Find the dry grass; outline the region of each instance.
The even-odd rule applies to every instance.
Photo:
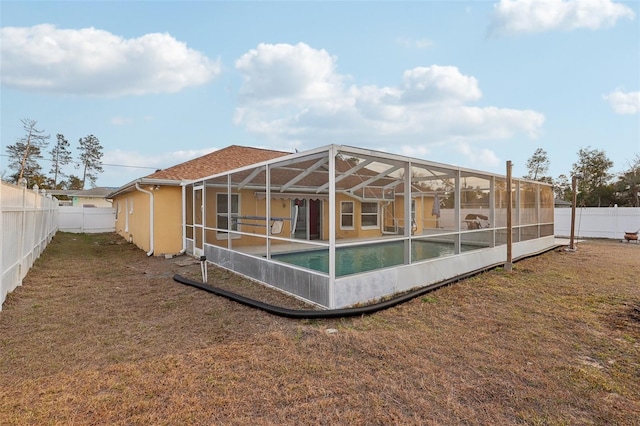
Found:
[[[91,235],[58,234],[26,278],[23,286],[9,296],[0,315],[0,424],[169,424],[217,424],[234,425],[329,424],[380,425],[399,424],[524,424],[565,425],[640,424],[640,245],[593,240],[580,245],[575,253],[558,250],[517,263],[513,273],[495,270],[435,291],[395,308],[369,316],[338,320],[297,321],[272,316],[173,282],[174,272],[198,278],[199,264],[178,265],[189,258],[170,259],[150,258],[111,234]],[[299,308],[299,302],[210,267],[209,282],[275,304]]]

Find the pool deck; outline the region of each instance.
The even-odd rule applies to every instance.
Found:
[[[315,244],[307,242],[299,242],[272,244],[271,247],[271,254],[278,254],[314,250],[318,250],[328,248],[328,243],[315,240],[315,241],[321,244]],[[266,256],[266,247],[262,245],[260,246],[234,247],[234,250],[250,255],[262,257]],[[398,237],[394,235],[392,236],[384,236],[376,238],[366,239],[341,239],[339,244],[357,242],[367,242],[384,241],[388,239],[393,239]],[[570,242],[569,238],[559,238],[557,236],[554,240],[556,246],[569,246]]]

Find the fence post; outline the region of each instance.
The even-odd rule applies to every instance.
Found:
[[[25,229],[26,227],[26,200],[27,194],[26,181],[21,181],[22,189],[22,203],[21,207],[22,217],[20,231],[20,240],[19,263],[18,271],[19,275],[19,280],[18,285],[22,285],[24,253],[26,233]]]
[[[37,230],[38,208],[38,189],[37,185],[34,185],[33,189],[33,213],[32,211],[33,222],[32,229],[33,229],[30,246],[31,248],[31,253],[29,261],[29,269],[33,264],[34,260],[36,251],[35,252],[35,247],[37,247]]]
[[[2,309],[2,304],[4,300],[5,296],[5,289],[7,286],[6,280],[2,279],[5,271],[4,267],[5,268],[3,260],[4,240],[5,236],[4,223],[5,215],[4,211],[5,203],[2,197],[2,193],[4,185],[0,181],[0,234],[3,238],[0,242],[0,312]]]
[[[22,180],[18,186],[2,182],[0,186],[1,195],[0,200],[0,312],[7,294],[23,284],[23,280],[33,264],[35,259],[39,257],[46,247],[58,227],[57,205],[44,190],[26,188],[26,180]]]

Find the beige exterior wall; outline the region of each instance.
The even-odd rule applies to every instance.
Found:
[[[362,225],[362,205],[360,201],[343,194],[336,194],[336,239],[343,239],[368,238],[380,237],[382,235],[381,224],[382,219],[381,212],[381,206],[378,202],[378,226],[374,229],[368,229]],[[353,227],[346,227],[342,226],[341,217],[341,207],[343,202],[353,203]],[[328,229],[328,220],[327,218],[326,226]]]
[[[177,255],[182,249],[182,206],[181,187],[163,186],[159,190],[153,191],[154,201],[154,241],[153,254],[158,257],[167,254]],[[150,195],[134,189],[114,198],[113,205],[116,210],[116,232],[126,240],[131,242],[146,252],[151,251],[150,240]]]
[[[233,239],[232,244],[236,247],[242,247],[260,245],[264,244],[264,239],[257,236],[265,237],[267,228],[264,220],[246,219],[239,219],[239,231],[246,233],[255,234],[255,238],[245,235]],[[239,216],[251,216],[266,217],[266,201],[263,199],[259,200],[255,195],[255,190],[242,190],[233,194],[239,194]],[[205,196],[205,201],[206,205],[204,222],[206,227],[216,227],[217,221],[217,197],[218,193],[222,193],[226,194],[226,191],[218,188],[207,188]],[[271,201],[271,217],[291,217],[291,200],[275,199]],[[205,243],[223,247],[227,247],[226,234],[213,231],[206,231]],[[292,221],[288,220],[284,220],[282,230],[279,235],[286,238],[290,237]]]
[[[176,255],[182,250],[182,188],[173,186],[161,186],[159,190],[154,192],[155,215],[154,220],[154,255],[161,256],[167,254]]]
[[[431,213],[433,208],[434,198],[429,196],[430,197],[414,197],[412,199],[415,204],[415,215],[416,219],[414,224],[412,224],[412,232],[415,234],[421,234],[425,230],[431,228],[438,228],[438,217],[431,215]],[[398,217],[404,217],[404,197],[396,197],[396,212]]]
[[[338,239],[350,239],[375,238],[383,235],[382,229],[383,223],[382,203],[378,202],[378,226],[370,228],[362,225],[362,203],[358,200],[343,194],[336,194],[336,230]],[[264,221],[251,219],[239,219],[239,230],[244,233],[255,234],[255,238],[245,235],[234,237],[231,245],[236,248],[265,245],[266,226]],[[239,216],[251,216],[266,217],[266,200],[256,198],[254,190],[243,190],[235,193],[240,196],[239,209]],[[416,206],[416,216],[421,218],[425,211],[427,221],[417,221],[413,229],[414,233],[420,233],[427,228],[433,228],[437,226],[437,218],[430,215],[433,204],[433,197],[421,197],[414,199]],[[205,227],[216,227],[217,197],[219,193],[227,194],[224,189],[210,187],[206,189],[205,202]],[[292,200],[275,198],[271,202],[271,217],[290,217],[292,210]],[[342,202],[353,202],[353,227],[341,227],[341,208]],[[329,216],[328,201],[324,199],[321,203],[322,224],[321,229],[321,239],[327,241],[329,237]],[[221,233],[211,230],[206,232],[205,243],[227,248],[227,240],[226,233]],[[404,206],[403,197],[397,197],[395,201],[395,218],[400,220],[400,228],[404,223]],[[284,220],[280,237],[289,238],[291,233],[292,220]],[[281,242],[273,240],[271,244],[278,244]]]
[[[72,206],[78,206],[89,205],[97,207],[112,207],[112,203],[104,198],[94,197],[75,197],[75,195],[72,199]]]
[[[149,196],[139,191],[133,190],[114,198],[114,206],[117,205],[116,216],[116,233],[117,233],[143,250],[147,252],[150,250],[150,244],[149,237],[150,233],[149,226]]]
[[[153,191],[154,201],[154,244],[153,251],[155,256],[172,255],[178,254],[182,249],[182,188],[177,186],[161,186],[159,190]],[[150,195],[134,189],[114,198],[113,205],[116,210],[116,232],[124,238],[146,252],[150,251],[149,231],[150,213],[149,209]],[[378,202],[378,227],[371,229],[361,226],[361,202],[343,194],[336,194],[336,225],[338,239],[374,238],[383,235],[381,228],[383,224],[382,205]],[[239,228],[243,233],[256,234],[255,238],[246,235],[232,239],[232,245],[237,248],[263,245],[267,228],[263,220],[241,219]],[[266,200],[256,198],[254,190],[243,190],[238,193],[240,197],[240,216],[266,217]],[[216,227],[217,193],[226,191],[215,188],[207,188],[205,196],[206,204],[204,222],[206,227]],[[282,199],[271,199],[271,217],[291,217],[292,200]],[[341,216],[340,209],[342,201],[354,203],[353,228],[341,228]],[[329,216],[328,201],[321,201],[322,227],[321,239],[327,241],[329,237]],[[227,248],[226,235],[215,231],[207,231],[205,239],[207,243]],[[422,217],[422,211],[430,213],[433,203],[433,197],[416,198],[416,217]],[[404,218],[404,205],[402,196],[395,199],[395,218]],[[280,235],[284,238],[290,238],[292,221],[285,219]],[[435,216],[432,226],[418,222],[414,231],[420,233],[424,228],[435,227]]]

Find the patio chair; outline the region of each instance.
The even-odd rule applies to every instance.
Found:
[[[468,230],[473,230],[477,229],[488,228],[490,225],[488,216],[480,214],[466,214],[464,221],[466,224]]]

